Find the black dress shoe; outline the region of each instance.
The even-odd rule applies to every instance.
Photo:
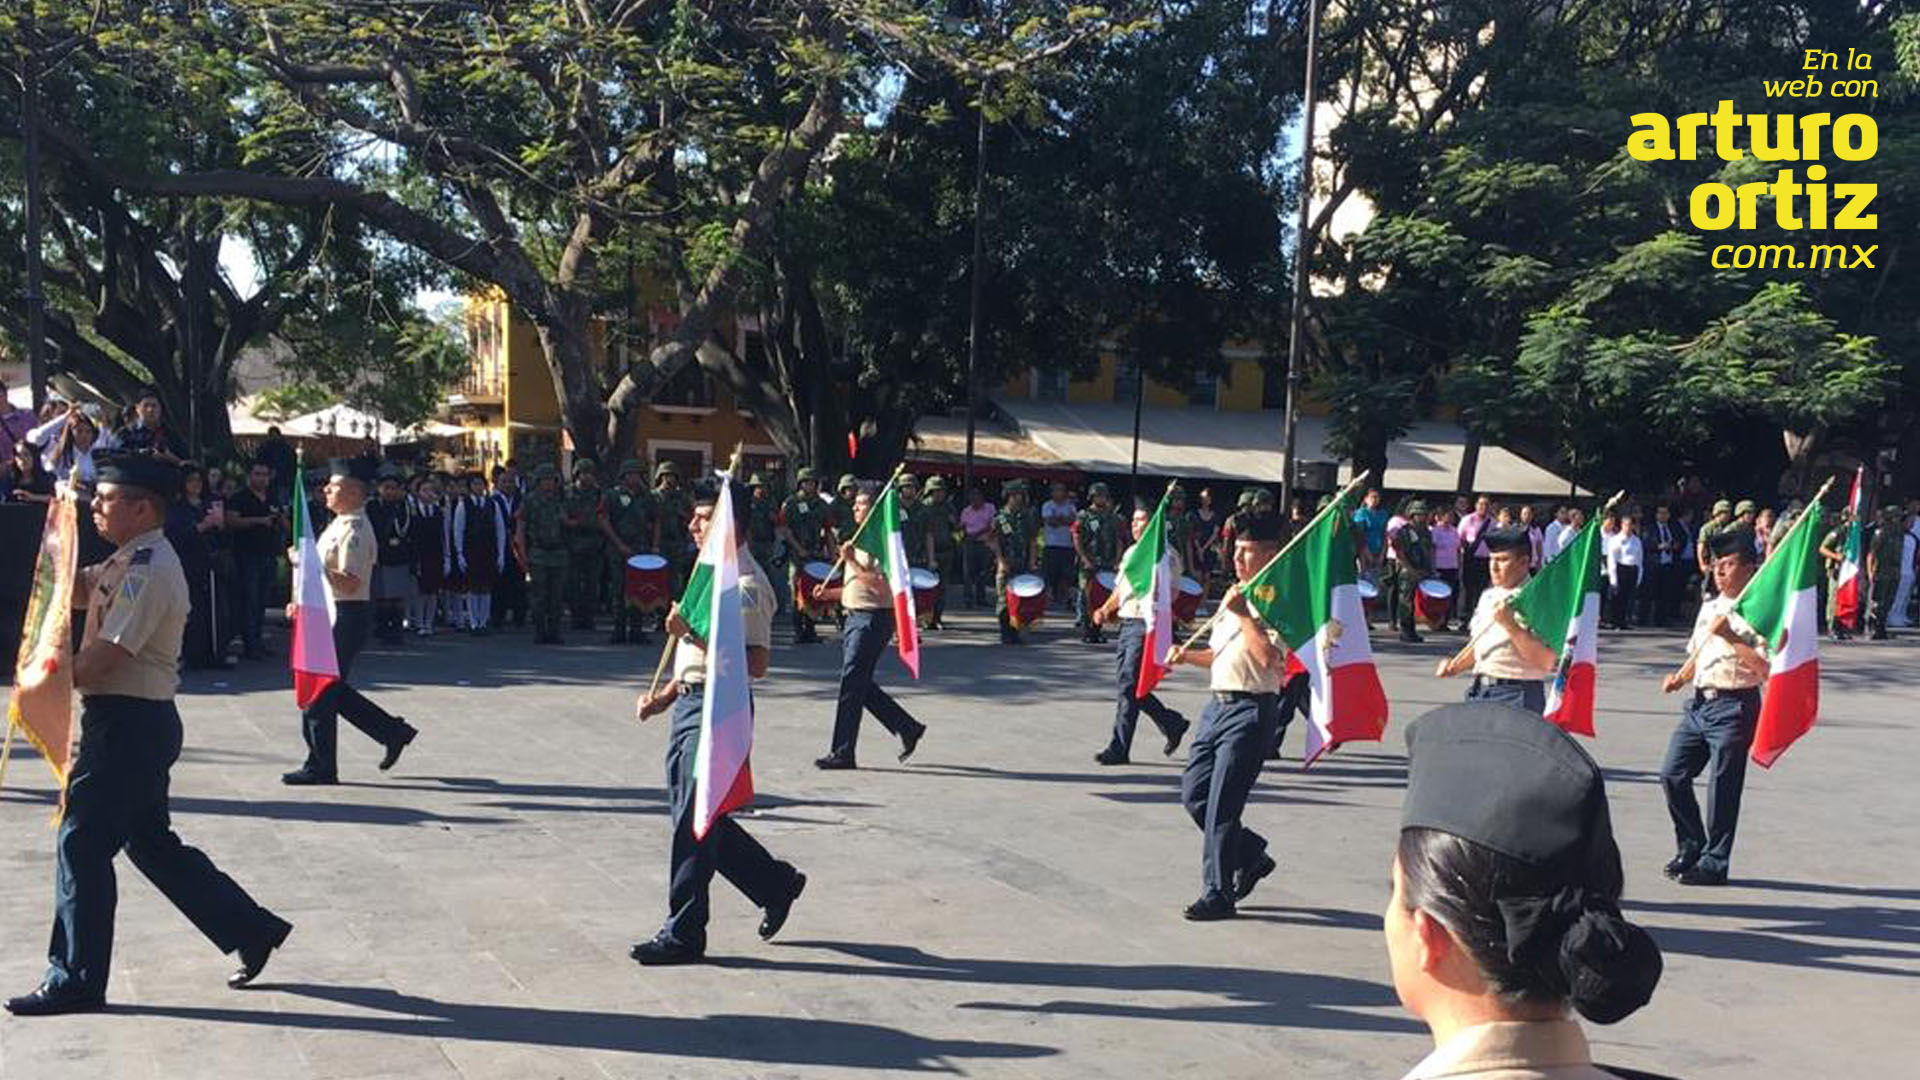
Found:
[[[309,771],[304,768],[283,774],[281,778],[282,785],[293,786],[317,786],[334,785],[338,783],[337,776],[324,776]]]
[[[227,984],[230,988],[239,989],[251,984],[265,967],[272,953],[284,943],[292,928],[291,924],[285,924],[268,940],[253,946],[240,949],[238,955],[241,965],[228,977]]]
[[[378,765],[379,771],[388,771],[397,763],[405,749],[414,740],[418,733],[417,729],[403,723],[403,733],[393,741],[386,744],[386,751]]]
[[[1165,734],[1165,743],[1163,747],[1163,756],[1172,757],[1176,753],[1183,738],[1190,729],[1190,722],[1180,716],[1177,721],[1177,726]]]
[[[630,957],[644,966],[665,966],[694,964],[704,962],[704,950],[683,943],[673,938],[664,930],[648,941],[634,945],[630,951]]]
[[[1234,902],[1230,899],[1217,893],[1210,892],[1185,908],[1183,913],[1186,920],[1199,922],[1224,920],[1234,918],[1237,914]]]
[[[1269,855],[1263,854],[1259,863],[1236,871],[1234,877],[1234,897],[1236,901],[1244,900],[1253,892],[1259,881],[1272,874],[1277,868],[1277,862]]]
[[[1118,753],[1111,747],[1107,747],[1098,752],[1093,756],[1096,763],[1105,766],[1113,766],[1126,765],[1130,763],[1129,755],[1122,753]]]
[[[927,730],[924,723],[908,733],[901,735],[902,748],[898,756],[898,762],[905,763],[912,756]]]
[[[69,989],[54,989],[44,984],[31,993],[9,999],[4,1004],[6,1010],[16,1016],[44,1016],[96,1011],[105,1005],[104,995]]]
[[[1670,879],[1677,879],[1692,868],[1699,856],[1682,852],[1678,854],[1663,867],[1663,874]]]
[[[857,768],[855,761],[851,756],[842,756],[831,754],[816,759],[815,764],[817,769],[828,771],[843,770],[852,770]]]
[[[1695,865],[1682,872],[1676,880],[1682,885],[1695,886],[1725,886],[1728,882],[1728,871],[1705,868]]]
[[[758,932],[761,940],[771,940],[784,925],[794,903],[804,891],[807,881],[806,874],[795,871],[792,889],[786,898],[766,908]]]

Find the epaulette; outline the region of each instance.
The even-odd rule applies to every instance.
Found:
[[[148,565],[152,562],[154,549],[150,547],[136,549],[131,556],[129,562],[130,566]]]

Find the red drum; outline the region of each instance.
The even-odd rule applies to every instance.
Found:
[[[796,605],[815,616],[830,615],[834,605],[817,600],[817,593],[829,580],[839,580],[839,570],[832,564],[813,560],[802,565],[796,578],[794,588]]]
[[[931,624],[934,611],[939,601],[942,588],[940,576],[930,569],[913,568],[910,573],[911,587],[917,619],[921,626],[925,627]]]
[[[1444,625],[1451,611],[1453,591],[1450,585],[1444,581],[1430,578],[1419,582],[1414,600],[1416,618],[1432,629],[1437,629]]]
[[[627,606],[643,612],[659,611],[667,607],[671,601],[668,565],[665,559],[658,554],[636,554],[627,560],[624,581],[624,598]]]
[[[1183,575],[1179,579],[1171,599],[1173,615],[1177,621],[1185,623],[1191,622],[1196,618],[1204,596],[1204,588],[1196,579]]]
[[[1009,620],[1015,629],[1022,629],[1039,621],[1045,614],[1047,601],[1045,583],[1039,575],[1021,574],[1009,578],[1006,598]]]
[[[1117,577],[1115,572],[1102,570],[1096,572],[1086,586],[1086,608],[1089,613],[1096,610],[1106,603],[1116,587]]]

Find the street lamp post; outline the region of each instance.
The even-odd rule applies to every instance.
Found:
[[[985,96],[987,88],[982,84],[977,124],[973,203],[973,231],[970,276],[970,319],[968,349],[966,361],[966,436],[962,496],[974,486],[976,423],[978,407],[978,391],[977,372],[983,321],[982,309],[984,256],[983,214],[987,125]]]
[[[47,399],[49,373],[45,349],[44,296],[42,274],[41,182],[39,164],[39,139],[37,127],[39,73],[37,31],[33,23],[32,5],[28,3],[25,13],[21,53],[23,88],[21,110],[23,165],[25,173],[25,302],[27,310],[27,346],[32,403],[36,413]]]
[[[1283,473],[1281,487],[1281,512],[1290,513],[1296,480],[1295,457],[1300,376],[1305,346],[1304,318],[1308,286],[1308,265],[1311,242],[1309,230],[1313,168],[1318,30],[1320,0],[1306,0],[1308,11],[1305,83],[1303,102],[1303,135],[1295,244],[1286,390],[1283,415]]]

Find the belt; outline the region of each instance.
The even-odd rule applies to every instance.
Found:
[[[1227,704],[1245,701],[1258,701],[1264,699],[1277,699],[1278,692],[1217,691],[1216,691],[1211,691],[1212,695],[1215,701],[1222,704]]]
[[[1474,685],[1506,685],[1519,686],[1536,685],[1546,681],[1542,679],[1529,679],[1496,677],[1480,675],[1474,675]]]
[[[1695,700],[1713,700],[1721,698],[1731,698],[1744,699],[1758,696],[1760,692],[1760,687],[1747,687],[1743,688],[1696,688]]]
[[[700,693],[704,691],[704,681],[692,681],[680,680],[678,684],[677,697],[689,696],[695,693]]]

